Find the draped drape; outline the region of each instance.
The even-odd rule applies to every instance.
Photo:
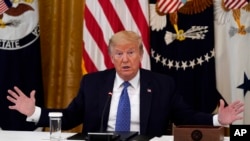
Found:
[[[82,76],[81,66],[82,48],[82,40],[83,18],[83,10],[84,0],[39,0],[40,16],[40,32],[41,42],[42,62],[43,80],[44,84],[45,102],[45,106],[49,108],[65,108],[76,95],[79,87],[80,80]],[[81,131],[82,125],[69,131],[77,132]]]

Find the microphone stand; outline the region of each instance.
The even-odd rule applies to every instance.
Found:
[[[112,95],[112,93],[111,92],[107,93],[109,94],[104,106],[101,117],[101,119],[100,132],[89,132],[88,135],[88,141],[118,141],[120,140],[119,136],[120,137],[119,135],[113,132],[105,132],[103,127],[104,121],[104,116],[107,109],[108,105],[110,102]]]
[[[111,92],[107,93],[109,94],[104,106],[104,108],[102,112],[101,119],[101,123],[100,132],[104,132],[103,126],[104,122],[104,115],[107,109],[107,107],[110,102],[112,95],[112,93]]]

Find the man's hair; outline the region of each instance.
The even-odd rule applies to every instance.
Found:
[[[109,51],[109,53],[111,53],[111,49],[117,45],[121,44],[130,43],[137,43],[137,44],[139,48],[141,53],[143,53],[143,48],[141,36],[140,36],[136,33],[132,31],[128,31],[124,30],[125,31],[120,31],[116,33],[110,38],[109,43],[109,47],[108,45]]]

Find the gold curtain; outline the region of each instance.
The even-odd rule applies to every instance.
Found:
[[[49,108],[65,108],[71,101],[76,95],[79,88],[80,80],[82,76],[81,66],[82,48],[82,40],[83,18],[83,10],[84,0],[39,0],[40,24],[41,50],[42,60],[43,78],[44,84],[45,102],[45,106]],[[82,125],[68,131],[70,132],[81,132]]]

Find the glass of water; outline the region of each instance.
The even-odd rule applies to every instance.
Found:
[[[61,125],[62,119],[61,119],[63,115],[61,112],[51,112],[49,113],[50,123],[50,141],[60,141],[61,139]]]

